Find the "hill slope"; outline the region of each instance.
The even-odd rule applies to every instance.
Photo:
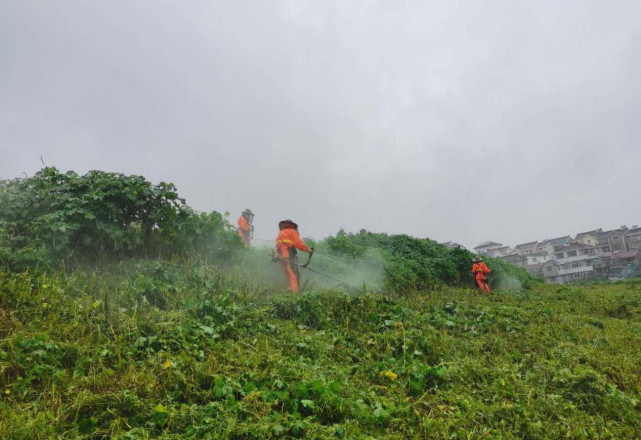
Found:
[[[632,283],[608,286],[565,287],[538,285],[520,295],[481,296],[472,290],[442,287],[427,294],[309,292],[299,297],[269,292],[196,263],[132,261],[94,271],[82,270],[56,275],[6,274],[0,280],[0,438],[9,438],[197,438],[263,439],[268,438],[361,438],[392,439],[419,438],[576,438],[639,438],[641,428],[639,399],[641,395],[641,285]]]

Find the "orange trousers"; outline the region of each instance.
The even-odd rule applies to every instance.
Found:
[[[241,229],[238,229],[238,235],[240,236],[244,243],[246,247],[250,247],[250,233],[251,232],[247,231],[246,232]]]
[[[481,274],[477,274],[476,277],[476,281],[478,286],[480,290],[486,292],[486,293],[490,293],[490,289],[488,284],[487,282],[487,278],[485,277]]]
[[[299,291],[299,280],[297,272],[292,265],[289,260],[281,260],[281,270],[288,282],[288,288],[291,292],[296,293]]]

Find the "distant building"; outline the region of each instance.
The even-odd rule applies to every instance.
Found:
[[[526,257],[513,253],[514,254],[507,255],[503,257],[500,257],[501,260],[509,263],[524,267],[527,265],[527,261]]]
[[[526,243],[524,244],[520,244],[515,247],[515,252],[520,255],[527,255],[536,252],[536,249],[538,244],[537,240],[533,242]]]
[[[538,263],[540,264],[535,264],[527,265],[525,268],[528,272],[534,276],[543,278],[544,277],[543,272],[543,267],[545,263]]]
[[[550,240],[544,240],[539,242],[538,243],[536,249],[536,253],[544,253],[550,255],[554,254],[554,248],[552,244],[551,245]]]
[[[444,246],[448,249],[450,250],[455,249],[466,249],[464,246],[454,242],[449,241],[444,243],[439,243]]]
[[[503,244],[490,241],[489,241],[482,243],[475,247],[474,248],[475,253],[478,255],[487,255],[490,251],[504,247],[504,245]]]
[[[641,251],[635,249],[625,252],[614,253],[611,257],[610,268],[610,279],[624,279],[639,275],[639,269],[641,262]]]
[[[635,225],[630,228],[627,234],[627,243],[629,250],[641,250],[641,228]]]
[[[498,258],[506,256],[511,254],[513,252],[512,251],[509,246],[504,246],[499,248],[493,249],[487,251],[486,255],[490,257],[494,257]]]
[[[626,236],[629,230],[626,226],[622,226],[621,228],[609,231],[605,231],[599,234],[598,239],[598,246],[602,254],[618,252],[625,252],[629,250],[626,240]]]
[[[596,247],[579,243],[572,243],[561,247],[557,247],[554,255],[554,259],[545,263],[542,268],[543,275],[545,279],[551,282],[564,284],[576,281],[602,279],[606,279],[609,273],[608,264],[608,259],[598,255]]]
[[[585,232],[577,234],[573,241],[576,243],[578,243],[586,245],[597,246],[598,242],[598,237],[603,233],[602,229],[597,229],[597,230]]]
[[[513,250],[499,243],[489,241],[481,244],[474,248],[477,254],[495,256],[504,261],[523,267],[533,275],[542,276],[551,283],[567,283],[584,280],[624,279],[634,276],[640,276],[641,256],[641,228],[636,224],[630,228],[624,225],[619,228],[605,231],[601,228],[578,233],[573,240],[570,235],[516,245]]]
[[[554,259],[554,254],[549,254],[545,252],[536,252],[526,255],[522,256],[526,259],[526,265],[531,265],[540,264]]]
[[[566,245],[570,243],[572,238],[568,235],[561,237],[557,238],[548,240],[547,241],[549,244],[551,246],[556,250],[557,247],[561,247]]]
[[[595,246],[591,246],[578,243],[574,243],[561,247],[557,248],[554,255],[556,260],[561,260],[565,258],[569,258],[579,256],[592,255],[596,255],[597,251]]]
[[[607,279],[607,265],[603,262],[602,257],[595,255],[586,255],[584,256],[571,257],[561,260],[552,260],[543,264],[542,269],[542,274],[547,281],[554,283],[564,284],[579,281],[588,280]]]

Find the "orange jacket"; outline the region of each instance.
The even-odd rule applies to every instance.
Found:
[[[244,216],[241,215],[238,219],[239,232],[240,231],[241,231],[246,234],[250,232],[250,227],[247,220]]]
[[[305,252],[309,252],[310,248],[304,243],[299,234],[297,230],[291,228],[281,229],[276,239],[276,245],[281,255],[285,258],[289,258],[289,248],[295,248]]]
[[[477,277],[482,276],[483,276],[490,273],[491,271],[488,267],[484,262],[477,262],[479,263],[474,263],[472,267],[472,273],[474,273]]]

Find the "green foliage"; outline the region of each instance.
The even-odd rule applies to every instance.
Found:
[[[245,291],[242,282],[200,261],[132,261],[106,265],[93,272],[78,268],[59,274],[10,273],[0,277],[0,438],[239,438],[250,439],[403,438],[602,439],[636,438],[641,431],[638,378],[641,373],[641,291],[635,283],[607,286],[559,286],[533,285],[526,295],[499,295],[488,298],[466,289],[442,287],[428,295],[407,293],[401,296],[317,291],[298,296]]]
[[[341,228],[335,237],[328,237],[325,242],[329,248],[334,254],[345,255],[354,258],[362,257],[366,249],[366,247],[361,244],[356,244],[344,230]]]
[[[396,235],[378,234],[362,231],[357,234],[350,234],[341,229],[335,236],[327,238],[319,247],[327,246],[327,250],[334,255],[358,259],[362,258],[369,249],[377,249],[383,252],[385,264],[385,284],[388,289],[403,292],[431,290],[441,285],[474,287],[474,280],[470,272],[474,255],[465,249],[448,249],[432,240],[415,238],[405,235]],[[491,286],[514,291],[529,287],[536,280],[523,268],[495,259],[490,259],[487,263],[493,273],[490,279]]]
[[[491,288],[499,288],[506,291],[520,291],[522,288],[527,289],[536,284],[544,282],[543,280],[532,276],[523,268],[503,261],[497,258],[487,258],[485,263],[491,268],[492,273],[489,279]]]
[[[185,254],[197,250],[217,257],[238,248],[238,240],[228,230],[227,223],[219,213],[199,214],[190,209],[178,195],[173,184],[162,182],[155,186],[140,176],[127,176],[123,174],[93,171],[81,176],[71,171],[63,174],[54,168],[44,168],[32,177],[0,182],[0,263],[17,270],[35,266],[47,266],[50,261],[49,256],[58,259],[116,256]]]
[[[416,438],[453,439],[640,438],[641,429],[639,377],[641,373],[641,285],[637,279],[611,285],[549,286],[539,283],[519,268],[490,258],[491,284],[504,292],[529,287],[524,294],[483,296],[461,286],[471,286],[471,253],[462,249],[448,250],[434,242],[402,235],[340,233],[317,244],[319,268],[346,279],[350,268],[360,268],[357,292],[315,290],[295,296],[267,289],[250,274],[276,272],[265,251],[244,252],[242,264],[228,265],[240,243],[221,214],[195,213],[180,200],[171,184],[152,185],[139,177],[97,172],[81,176],[46,168],[32,178],[0,183],[0,203],[8,208],[0,214],[0,356],[0,438],[17,439],[46,438],[191,438],[260,439],[303,438],[397,439]],[[58,272],[53,262],[71,258],[105,257],[100,264],[74,264]],[[364,278],[384,271],[385,294],[367,291]]]

